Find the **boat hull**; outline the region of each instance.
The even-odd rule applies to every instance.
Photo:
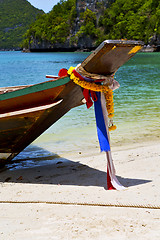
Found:
[[[62,89],[54,94],[56,97],[52,98],[52,104],[50,97],[48,101],[46,97],[47,104],[39,105],[39,103],[37,104],[38,106],[34,106],[19,110],[19,107],[14,111],[9,112],[0,114],[0,163],[2,164],[7,162],[12,159],[26,147],[31,143],[38,137],[47,129],[58,120],[72,108],[81,105],[83,97],[82,91],[80,87],[72,82],[68,82],[67,84],[63,85]],[[30,102],[30,95],[28,95],[28,98]],[[51,90],[56,91],[56,88]],[[46,92],[43,90],[43,94]]]
[[[62,77],[52,77],[52,80],[37,84],[28,86],[9,87],[0,89],[0,162],[6,162],[12,159],[20,152],[31,143],[53,124],[72,108],[83,104],[82,100],[84,99],[81,87],[73,83],[68,76]],[[142,42],[119,40],[106,40],[89,56],[82,62],[81,66],[89,73],[107,76],[113,76],[120,66],[121,66],[138,52],[143,46]]]

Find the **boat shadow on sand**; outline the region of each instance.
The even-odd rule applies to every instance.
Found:
[[[11,163],[6,165],[5,168],[0,170],[0,182],[24,183],[39,184],[67,185],[86,186],[97,186],[106,188],[106,171],[102,171],[88,166],[83,164],[78,161],[72,161],[68,159],[59,156],[41,148],[34,146],[30,145],[14,159]],[[152,181],[151,180],[137,179],[125,178],[117,176],[118,180],[126,187],[134,186],[144,184]]]

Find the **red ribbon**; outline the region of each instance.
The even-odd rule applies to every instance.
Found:
[[[83,89],[83,94],[86,101],[87,108],[89,108],[93,105],[93,101],[97,101],[97,97],[96,92],[91,90],[85,89]],[[67,69],[63,68],[61,69],[60,70],[58,75],[60,76],[58,77],[63,77],[67,76]],[[73,73],[74,75],[81,80],[85,80],[78,72],[77,73],[75,69],[74,68]],[[93,82],[99,82],[103,81],[103,79],[101,80],[96,80]]]
[[[83,89],[83,94],[86,101],[86,105],[88,109],[89,108],[93,105],[93,101],[97,101],[97,97],[96,92],[86,89]]]
[[[96,92],[91,90],[85,89],[83,89],[83,94],[86,101],[86,105],[88,109],[89,108],[93,105],[93,101],[97,101],[97,97]],[[75,69],[74,68],[73,73],[74,75],[81,80],[85,80],[78,72],[77,73]],[[96,80],[96,82],[100,82],[98,81],[100,80]],[[102,80],[99,81],[103,81],[104,80]]]
[[[68,72],[68,70],[64,68],[62,68],[61,70],[60,68],[58,75],[59,77],[63,77],[67,76]]]

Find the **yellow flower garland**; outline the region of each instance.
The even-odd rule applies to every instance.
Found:
[[[74,75],[73,70],[75,69],[74,67],[70,67],[68,71],[69,76],[70,74],[70,79],[76,84],[82,87],[82,88],[90,90],[99,92],[103,92],[105,96],[106,102],[106,106],[108,114],[108,116],[111,120],[111,126],[109,126],[109,131],[114,130],[117,128],[115,127],[117,126],[113,125],[113,121],[112,119],[114,115],[114,109],[113,96],[113,92],[108,86],[102,85],[98,85],[92,82],[88,82],[84,80],[81,80]]]

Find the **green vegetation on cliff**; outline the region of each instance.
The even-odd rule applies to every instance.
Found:
[[[25,35],[24,46],[28,47],[28,44],[32,44],[33,40],[38,40],[38,44],[41,44],[43,40],[44,41],[50,42],[51,44],[60,43],[64,43],[69,35],[70,35],[73,29],[74,23],[76,16],[76,7],[75,0],[69,0],[65,1],[61,0],[58,4],[54,6],[52,10],[47,14],[45,14],[39,17],[35,23],[31,25],[31,26],[28,30]]]
[[[65,43],[70,38],[70,44],[78,44],[79,39],[88,36],[91,40],[94,46],[98,44],[105,39],[125,39],[142,40],[147,44],[153,36],[160,36],[160,2],[156,0],[119,0],[111,1],[110,5],[105,10],[103,5],[101,10],[103,13],[98,19],[96,13],[88,9],[85,11],[80,13],[80,16],[77,23],[76,0],[61,0],[57,5],[53,7],[53,10],[49,13],[39,17],[39,19],[30,27],[25,36],[24,46],[29,46],[29,42],[32,46],[32,43],[36,40],[40,44],[45,41],[49,43],[54,46],[55,43]]]
[[[77,39],[77,42],[79,37],[83,37],[83,35],[91,37],[93,39],[97,39],[99,37],[100,33],[99,29],[97,27],[97,21],[96,14],[90,10],[89,9],[85,9],[87,10],[83,13],[81,13],[81,18],[80,16],[81,24],[79,31],[78,30],[74,38],[75,39]]]
[[[23,47],[36,49],[51,48],[65,46],[79,47],[79,42],[85,49],[85,40],[90,42],[89,46],[95,47],[105,39],[125,39],[141,40],[148,44],[150,40],[154,35],[154,39],[160,38],[160,2],[156,0],[109,0],[106,6],[102,1],[99,2],[95,1],[96,11],[94,12],[89,9],[81,9],[80,13],[77,14],[76,7],[76,0],[61,0],[58,4],[53,7],[52,11],[46,14],[39,10],[34,8],[27,0],[0,0],[0,49],[4,48],[5,49],[17,48],[22,39],[22,35],[24,34],[23,43]]]
[[[0,0],[0,49],[17,49],[22,41],[24,33],[26,32],[30,25],[32,23],[36,20],[36,16],[44,13],[44,12],[35,8],[26,0]]]
[[[116,0],[109,8],[105,10],[104,15],[100,17],[99,26],[103,28],[105,37],[107,38],[116,39],[126,38],[128,39],[141,40],[147,43],[149,42],[151,37],[155,35],[160,35],[160,2],[156,0]]]

